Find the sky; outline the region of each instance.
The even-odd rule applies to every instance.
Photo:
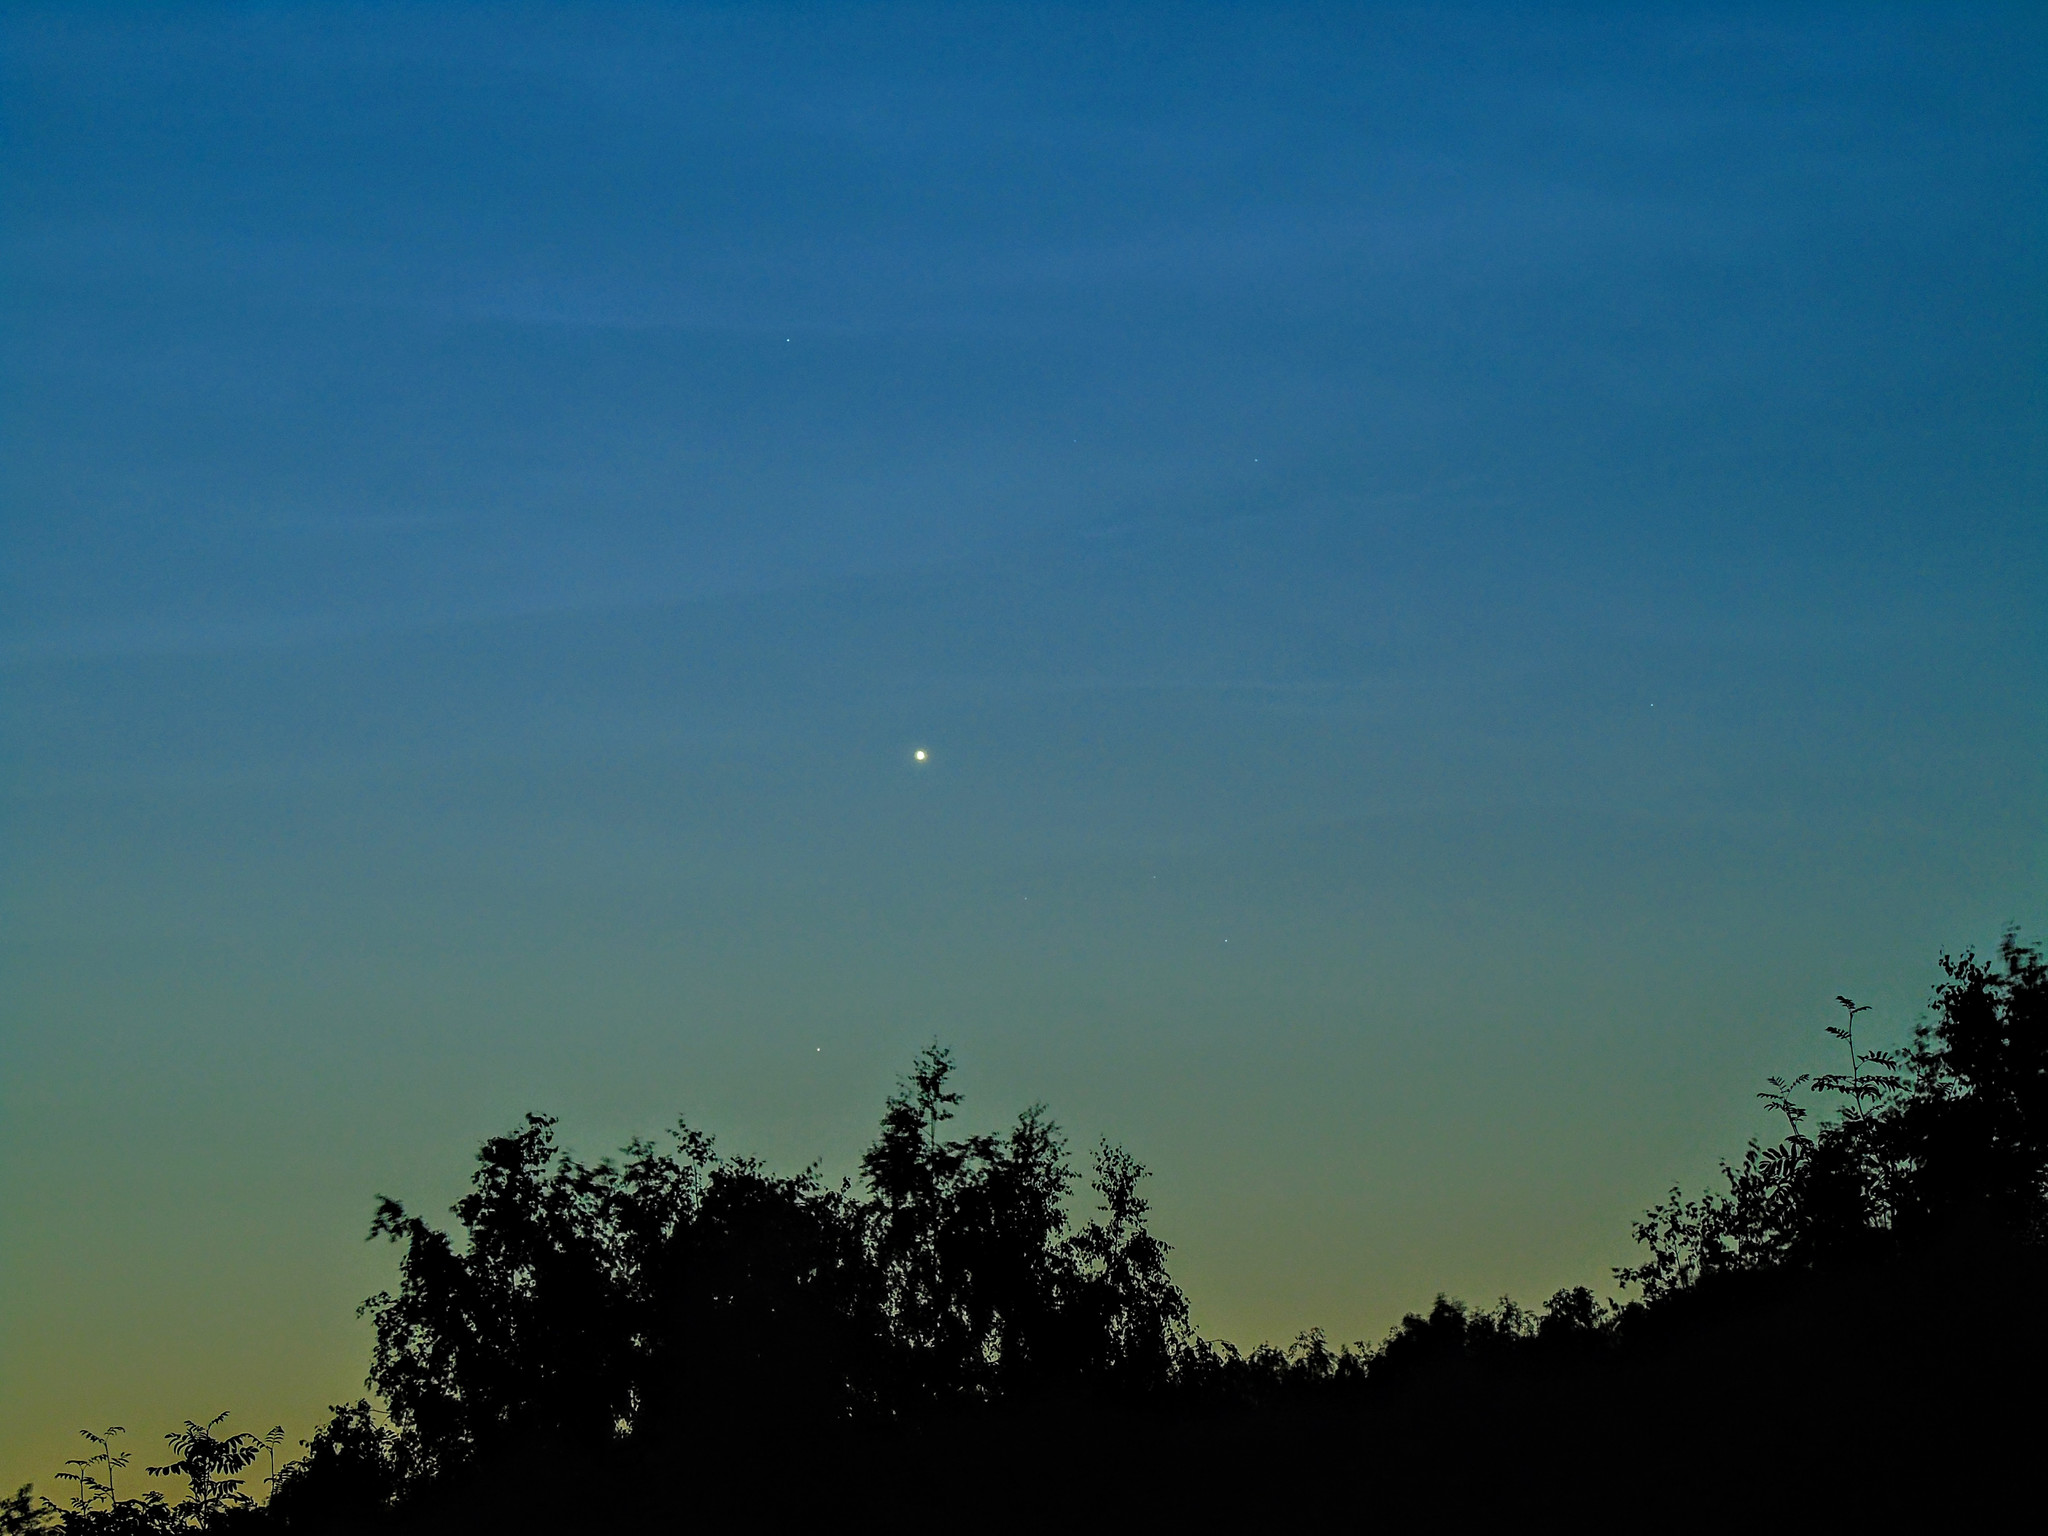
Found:
[[[139,1447],[187,1416],[304,1436],[362,1388],[370,1338],[354,1306],[394,1280],[394,1250],[363,1241],[377,1195],[445,1209],[478,1141],[544,1109],[585,1157],[688,1117],[729,1151],[851,1175],[896,1077],[929,1040],[954,1048],[974,1130],[1042,1099],[1080,1150],[1111,1135],[1151,1168],[1155,1228],[1211,1337],[1372,1339],[1438,1292],[1533,1302],[1630,1260],[1629,1220],[1768,1127],[1761,1078],[1825,1065],[1838,992],[1876,1006],[1858,1028],[1903,1039],[1946,951],[2048,926],[2048,415],[2044,415],[2044,15],[2030,7],[781,6],[9,6],[0,35],[0,1486],[48,1482],[84,1425],[128,1424]]]

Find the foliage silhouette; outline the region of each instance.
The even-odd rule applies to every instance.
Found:
[[[1093,1181],[1103,1217],[1071,1232],[1064,1202],[1073,1180],[1058,1127],[1034,1105],[1003,1135],[946,1136],[957,1103],[949,1053],[931,1046],[887,1103],[878,1137],[861,1162],[864,1188],[823,1186],[813,1170],[779,1178],[752,1161],[720,1158],[707,1136],[680,1125],[669,1151],[636,1141],[619,1161],[586,1165],[559,1151],[550,1118],[530,1115],[522,1131],[484,1143],[470,1192],[455,1207],[464,1245],[385,1198],[372,1230],[402,1245],[399,1287],[365,1303],[377,1331],[370,1382],[386,1400],[417,1475],[432,1476],[536,1442],[588,1452],[658,1425],[675,1430],[752,1413],[791,1422],[897,1417],[1086,1386],[1142,1391],[1166,1385],[1185,1334],[1187,1305],[1165,1271],[1166,1247],[1146,1230],[1140,1164],[1107,1143],[1097,1151]]]
[[[1634,1228],[1648,1257],[1615,1273],[1651,1302],[1718,1275],[1901,1258],[1969,1231],[1999,1233],[2033,1244],[2048,1235],[2048,973],[2039,951],[2007,933],[1993,962],[1943,955],[1931,1023],[1922,1023],[1905,1053],[1855,1050],[1852,1021],[1863,1008],[1839,997],[1850,1023],[1827,1030],[1849,1048],[1849,1073],[1772,1080],[1762,1098],[1788,1121],[1788,1135],[1771,1148],[1751,1140],[1738,1163],[1722,1165],[1727,1190],[1687,1199],[1676,1191]],[[1802,1088],[1836,1100],[1838,1111],[1811,1139],[1800,1131],[1808,1111],[1792,1097]]]
[[[13,1495],[0,1499],[0,1536],[39,1536],[56,1528],[57,1514],[47,1506],[47,1501],[38,1501],[32,1483],[21,1485]]]
[[[365,1399],[351,1405],[332,1405],[329,1420],[305,1446],[306,1455],[288,1464],[277,1478],[265,1512],[275,1525],[297,1532],[375,1528],[390,1518],[408,1484],[417,1481],[409,1475],[405,1446],[396,1432],[377,1423],[374,1411]]]
[[[223,1511],[244,1507],[252,1502],[243,1489],[244,1479],[239,1476],[262,1453],[263,1442],[250,1433],[219,1434],[216,1429],[230,1416],[225,1410],[203,1424],[188,1419],[182,1428],[164,1436],[178,1459],[164,1466],[145,1469],[154,1477],[182,1476],[188,1480],[188,1500],[194,1517],[204,1523]]]
[[[1671,1498],[1668,1446],[1687,1437],[1725,1445],[1719,1476],[1761,1498],[1820,1497],[1763,1418],[1789,1393],[1814,1420],[1883,1408],[1913,1426],[1921,1489],[1961,1496],[1942,1466],[2017,1465],[2042,1417],[1991,1407],[2047,1363],[2048,967],[2010,932],[1991,958],[1943,956],[1929,1020],[1898,1053],[1857,1046],[1858,1005],[1842,997],[1847,1072],[1772,1078],[1758,1097],[1785,1133],[1723,1165],[1723,1191],[1671,1196],[1635,1225],[1644,1257],[1615,1276],[1641,1298],[1623,1305],[1570,1286],[1533,1312],[1506,1298],[1480,1309],[1441,1295],[1377,1341],[1333,1345],[1319,1328],[1248,1352],[1197,1336],[1140,1192],[1144,1168],[1106,1141],[1092,1155],[1086,1220],[1069,1214],[1078,1178],[1057,1125],[1034,1105],[1002,1133],[957,1135],[951,1055],[928,1046],[890,1097],[856,1183],[777,1175],[686,1126],[592,1166],[563,1153],[545,1115],[483,1144],[452,1235],[382,1198],[371,1231],[399,1245],[398,1285],[363,1304],[376,1332],[369,1381],[386,1406],[339,1405],[256,1507],[241,1475],[283,1436],[220,1433],[225,1414],[168,1435],[188,1497],[116,1500],[111,1428],[62,1478],[77,1488],[67,1509],[23,1491],[0,1504],[0,1536],[256,1530],[646,1529],[690,1519],[814,1515],[899,1524],[968,1500],[994,1525],[992,1491],[1037,1488],[1059,1467],[1082,1525],[1188,1517],[1285,1523],[1255,1487],[1218,1487],[1216,1465],[1370,1464],[1373,1489],[1290,1483],[1290,1518],[1490,1499],[1520,1511],[1536,1489],[1585,1491],[1598,1434],[1605,1483],[1632,1509]]]

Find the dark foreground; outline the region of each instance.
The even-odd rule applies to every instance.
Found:
[[[1926,1020],[1895,1052],[1858,1047],[1858,1006],[1842,997],[1841,1072],[1772,1080],[1760,1097],[1784,1130],[1723,1166],[1723,1188],[1664,1201],[1635,1225],[1642,1261],[1615,1273],[1640,1299],[1620,1307],[1575,1287],[1534,1310],[1438,1303],[1377,1342],[1332,1350],[1318,1332],[1246,1355],[1200,1337],[1148,1220],[1137,1161],[1106,1143],[1092,1157],[1093,1215],[1070,1211],[1076,1175],[1055,1124],[1034,1106],[1005,1133],[954,1136],[950,1057],[932,1047],[889,1100],[857,1185],[778,1175],[679,1126],[670,1151],[636,1140],[617,1159],[587,1165],[559,1150],[546,1116],[484,1144],[452,1233],[384,1199],[371,1229],[400,1248],[397,1289],[368,1299],[376,1336],[368,1380],[383,1405],[341,1405],[256,1502],[254,1473],[283,1440],[210,1420],[164,1436],[177,1459],[147,1475],[185,1481],[185,1498],[114,1496],[115,1429],[67,1471],[68,1507],[24,1491],[0,1505],[0,1536],[256,1536],[260,1532],[1331,1528],[1542,1520],[1657,1528],[1818,1523],[2040,1524],[2048,1351],[2048,963],[2009,934],[1993,957],[1944,956]]]
[[[1705,1284],[1596,1338],[1567,1341],[1549,1358],[1502,1364],[1447,1338],[1398,1385],[1279,1374],[1259,1389],[1239,1382],[1213,1396],[1115,1410],[1072,1403],[865,1430],[755,1420],[642,1439],[606,1457],[561,1459],[538,1444],[443,1492],[405,1518],[338,1522],[329,1529],[397,1531],[971,1530],[1368,1529],[1389,1521],[1426,1528],[1499,1520],[1596,1520],[1629,1528],[1775,1527],[1785,1522],[2031,1526],[2042,1510],[2048,1324],[2048,1266],[2037,1253],[1959,1243],[1941,1258],[1882,1270]]]

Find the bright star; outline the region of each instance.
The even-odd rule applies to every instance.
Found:
[[[913,755],[915,760],[919,762],[923,762],[927,760],[927,753],[925,749],[916,749]]]

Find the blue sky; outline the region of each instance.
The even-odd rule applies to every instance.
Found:
[[[1043,1097],[1079,1140],[1115,1133],[1154,1169],[1160,1222],[1203,1323],[1232,1338],[1376,1334],[1436,1289],[1537,1298],[1624,1259],[1630,1214],[1755,1132],[1760,1075],[1810,1065],[1839,990],[1909,1029],[1937,953],[2044,917],[2042,23],[2026,8],[747,7],[16,7],[0,25],[5,466],[0,468],[0,1148],[5,1220],[0,1479],[46,1478],[70,1427],[217,1411],[293,1427],[359,1387],[366,1342],[350,1311],[389,1268],[360,1238],[375,1193],[452,1198],[468,1147],[533,1106],[590,1153],[687,1112],[734,1148],[848,1172],[894,1075],[927,1038],[951,1040],[987,1117]]]

